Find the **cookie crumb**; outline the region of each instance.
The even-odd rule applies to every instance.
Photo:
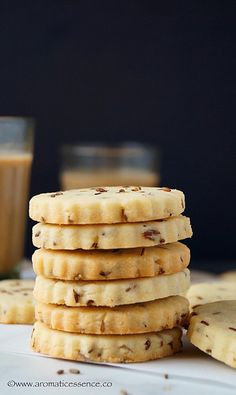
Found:
[[[120,392],[120,395],[129,395],[127,391],[122,389]]]
[[[80,374],[80,370],[79,369],[71,368],[70,370],[69,368],[69,373],[74,374]]]
[[[165,379],[169,379],[169,375],[167,374],[168,373],[164,374],[164,377]]]
[[[60,375],[64,374],[64,370],[63,369],[59,369],[57,372],[58,375]]]

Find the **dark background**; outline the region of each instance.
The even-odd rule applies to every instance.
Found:
[[[158,145],[163,152],[162,171],[162,184],[182,189],[186,192],[187,204],[187,214],[191,216],[195,236],[190,243],[195,266],[224,270],[235,257],[235,145],[236,123],[235,116],[236,58],[235,51],[236,1],[206,1],[167,2],[149,1],[58,1],[18,2],[0,1],[0,112],[4,115],[29,115],[35,117],[37,124],[31,195],[58,189],[58,146],[63,142],[138,140]],[[32,250],[29,226],[27,245],[28,256]]]

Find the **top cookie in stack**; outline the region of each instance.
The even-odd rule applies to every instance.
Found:
[[[177,241],[191,236],[192,232],[189,218],[181,215],[185,207],[184,194],[180,191],[168,188],[119,187],[102,187],[43,194],[33,197],[30,203],[30,217],[39,222],[33,229],[33,244],[40,249],[33,254],[34,269],[37,275],[34,293],[36,300],[36,321],[32,344],[35,350],[57,357],[79,360],[89,359],[96,361],[127,362],[148,360],[170,355],[179,350],[181,345],[181,331],[179,327],[185,322],[188,311],[188,301],[180,295],[189,287],[189,272],[187,268],[190,258],[189,249]]]

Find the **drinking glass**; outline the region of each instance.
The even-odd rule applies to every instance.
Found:
[[[0,117],[0,278],[9,278],[16,274],[15,268],[22,259],[24,254],[24,243],[27,214],[29,185],[33,152],[32,154],[33,146],[34,124],[33,119],[20,117]]]
[[[61,148],[61,155],[60,182],[62,190],[99,186],[120,186],[124,185],[141,186],[158,186],[160,183],[160,155],[159,150],[155,147],[138,143],[125,143],[117,145],[112,145],[93,143],[95,144],[65,145]]]

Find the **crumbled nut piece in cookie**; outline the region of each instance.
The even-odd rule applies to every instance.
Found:
[[[34,237],[39,237],[41,233],[40,231],[39,231],[35,233]]]
[[[151,345],[151,342],[148,338],[144,344],[145,346],[145,350],[148,350],[149,349]]]
[[[111,273],[111,271],[107,272],[109,271],[106,272],[102,271],[100,271],[99,275],[100,275],[104,277],[106,277],[110,275]]]
[[[87,301],[87,306],[93,306],[94,304],[94,300],[91,299]]]
[[[144,238],[154,241],[155,240],[155,236],[160,234],[161,233],[157,230],[153,229],[149,230],[148,230],[143,233]]]
[[[204,320],[203,320],[199,322],[203,324],[205,324],[203,325],[209,326],[209,323]]]
[[[130,285],[127,289],[126,287],[125,292],[129,292],[131,290],[136,288],[138,286],[136,284],[132,284],[134,285]]]
[[[101,187],[95,189],[96,191],[95,195],[101,194],[102,193],[107,192],[107,190]]]
[[[63,195],[63,192],[57,192],[50,195],[51,198],[55,198],[55,197]]]
[[[128,351],[133,352],[133,350],[126,345],[124,344],[120,346],[119,345],[119,349],[125,350]]]
[[[160,189],[167,192],[171,192],[171,189],[168,187],[163,187]]]
[[[75,302],[78,303],[80,297],[80,293],[79,295],[73,288],[73,294]]]

